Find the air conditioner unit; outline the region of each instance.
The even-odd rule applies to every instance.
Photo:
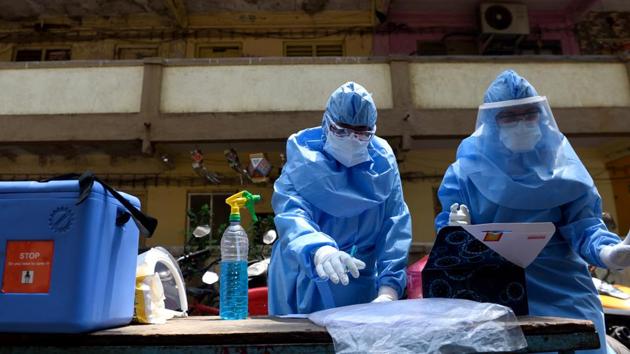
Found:
[[[525,4],[505,3],[482,3],[480,6],[481,28],[483,34],[512,34],[516,35],[529,34],[530,32],[527,8]]]

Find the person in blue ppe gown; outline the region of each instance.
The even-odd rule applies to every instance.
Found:
[[[286,148],[287,161],[274,185],[272,202],[279,239],[274,245],[268,275],[268,289],[269,313],[273,315],[308,313],[334,307],[363,303],[397,300],[402,295],[406,285],[406,266],[411,237],[411,221],[408,208],[404,201],[400,177],[394,152],[385,140],[375,136],[377,112],[373,99],[363,86],[353,82],[347,82],[332,93],[327,103],[321,126],[303,130],[289,137]]]
[[[546,98],[539,95],[530,83],[513,71],[509,70],[500,74],[486,91],[483,104],[479,108],[475,131],[471,136],[463,140],[458,148],[455,161],[447,170],[438,192],[443,211],[435,218],[436,229],[449,225],[511,222],[553,222],[557,230],[537,258],[525,269],[530,314],[538,316],[556,316],[590,320],[594,322],[600,337],[601,347],[598,353],[606,353],[604,317],[602,307],[586,264],[619,270],[630,265],[630,247],[615,234],[608,230],[602,221],[601,199],[591,177],[566,138],[559,130]]]

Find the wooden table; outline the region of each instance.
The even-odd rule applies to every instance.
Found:
[[[189,318],[169,320],[165,325],[133,325],[86,334],[22,334],[0,333],[0,353],[114,353],[118,354],[129,353],[223,353],[334,353],[331,337],[324,328],[317,326],[305,319],[286,319],[262,317],[256,317],[241,321],[223,321],[215,317],[187,317]],[[589,321],[542,317],[520,317],[519,321],[528,343],[527,352],[554,351],[569,353],[578,349],[593,349],[599,347],[599,340],[594,325]]]

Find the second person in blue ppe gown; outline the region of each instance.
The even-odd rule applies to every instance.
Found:
[[[479,110],[475,132],[461,143],[457,151],[456,161],[448,168],[438,192],[443,209],[436,219],[436,229],[447,225],[513,222],[554,222],[556,232],[537,258],[525,269],[530,316],[555,316],[590,320],[595,323],[600,339],[601,349],[593,352],[603,353],[607,351],[602,307],[587,267],[587,263],[600,267],[620,269],[630,265],[630,246],[623,243],[617,235],[607,230],[601,219],[601,199],[591,177],[566,138],[559,130],[545,97],[539,96],[532,85],[510,69],[499,75],[487,90]]]
[[[401,182],[396,160],[391,148],[386,141],[376,136],[377,109],[371,96],[360,84],[348,82],[333,92],[328,101],[321,126],[300,131],[289,138],[287,144],[287,161],[279,178],[275,183],[272,202],[279,239],[274,245],[268,274],[269,302],[269,314],[276,315],[312,312],[328,308],[363,303],[396,300],[402,295],[406,285],[406,267],[408,251],[411,241],[411,218],[403,197]]]

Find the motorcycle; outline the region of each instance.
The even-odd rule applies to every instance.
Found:
[[[614,285],[593,276],[593,282],[598,292],[604,312],[607,334],[621,342],[625,347],[630,347],[630,287],[619,285]]]
[[[249,315],[268,315],[268,299],[267,274],[270,262],[270,257],[265,257],[264,248],[273,244],[277,238],[276,230],[268,230],[263,237],[263,245],[260,254],[260,259],[250,262],[248,268],[249,290],[248,292],[249,298],[248,297]]]
[[[207,316],[219,314],[219,291],[216,285],[212,285],[218,280],[217,274],[211,271],[216,265],[220,259],[218,258],[207,265],[204,265],[203,260],[207,259],[213,250],[209,247],[204,249],[181,256],[177,260],[185,280],[186,293],[189,299],[188,304],[188,314],[192,316],[206,315]],[[198,282],[198,278],[202,273],[201,284],[194,284]]]
[[[630,287],[609,282],[608,279],[611,275],[611,271],[607,270],[603,273],[592,266],[589,269],[591,273],[593,282],[598,292],[602,305],[605,318],[606,328],[607,334],[620,342],[627,347],[630,347]],[[608,229],[615,230],[616,226],[609,214],[603,213],[602,219],[604,220]],[[630,238],[630,230],[626,236]]]
[[[220,261],[220,256],[216,254],[214,260],[206,265],[205,261],[212,256],[213,248],[209,247],[201,250],[183,255],[177,259],[186,280],[186,292],[190,298],[189,305],[189,315],[219,315],[219,276],[214,270]],[[276,230],[268,230],[263,236],[263,244],[260,251],[252,260],[248,261],[248,302],[250,315],[267,315],[267,274],[270,258],[265,256],[265,247],[269,246],[274,243],[277,238]],[[198,238],[205,237],[210,234],[210,229],[206,226],[199,226],[193,231],[193,235]],[[201,274],[201,286],[192,286],[192,282]]]

